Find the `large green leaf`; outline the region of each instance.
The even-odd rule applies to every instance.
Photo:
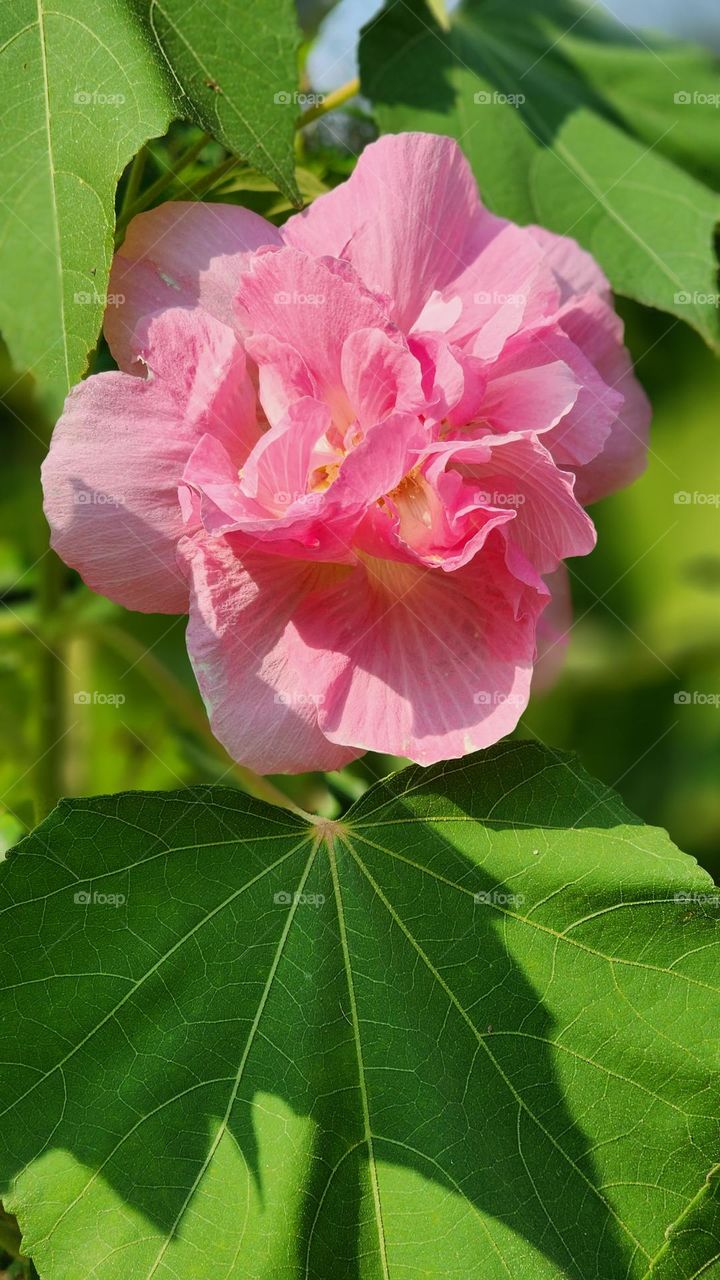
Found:
[[[720,180],[720,145],[709,98],[720,93],[720,74],[709,57],[687,47],[642,47],[637,38],[588,9],[558,0],[539,6],[528,0],[465,0],[447,32],[436,23],[425,0],[388,4],[380,18],[367,27],[360,42],[363,91],[373,101],[382,130],[425,129],[456,136],[468,155],[486,202],[497,212],[519,221],[539,220],[555,231],[574,236],[596,255],[617,291],[676,315],[694,325],[713,348],[720,349],[717,273],[712,237],[720,215],[720,198],[673,161]]]
[[[85,370],[88,353],[95,344],[105,306],[107,281],[113,246],[115,185],[123,169],[147,138],[164,133],[174,112],[168,87],[159,72],[156,55],[126,4],[97,0],[90,13],[86,0],[7,0],[0,9],[0,70],[3,86],[2,131],[0,145],[0,326],[17,368],[31,371],[56,404]]]
[[[299,37],[294,0],[250,0],[241,6],[234,0],[214,0],[211,6],[204,0],[142,0],[156,38],[190,106],[189,114],[231,152],[242,157],[268,177],[292,200],[299,202],[293,163],[294,124],[297,113],[297,53]]]
[[[720,1213],[708,1174],[719,1149],[717,908],[708,876],[574,764],[537,745],[514,742],[467,761],[403,773],[371,790],[338,823],[304,821],[224,789],[199,788],[170,795],[136,794],[64,802],[1,868],[4,991],[0,1029],[4,1081],[0,1142],[5,1204],[16,1213],[43,1280],[144,1280],[211,1275],[233,1280],[445,1280],[502,1280],[519,1275],[539,1280],[684,1280],[707,1274],[720,1250]]]
[[[0,143],[0,326],[17,369],[31,371],[56,410],[70,386],[84,374],[101,325],[113,246],[115,187],[124,168],[147,139],[164,133],[173,117],[191,118],[272,178],[293,199],[297,194],[293,176],[293,134],[296,111],[296,29],[289,0],[245,7],[178,0],[95,0],[90,13],[86,0],[7,0],[0,9],[0,70],[3,86],[2,137]]]

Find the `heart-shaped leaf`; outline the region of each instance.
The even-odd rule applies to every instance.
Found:
[[[4,1078],[0,1143],[3,1181],[43,1280],[145,1280],[208,1275],[234,1280],[438,1280],[501,1280],[522,1275],[538,1280],[685,1280],[710,1273],[720,1234],[715,1182],[707,1178],[718,1152],[718,896],[704,872],[575,765],[536,744],[510,743],[467,761],[405,772],[371,789],[339,822],[306,821],[224,789],[200,788],[170,795],[130,795],[64,802],[1,868],[4,988],[0,1036]]]

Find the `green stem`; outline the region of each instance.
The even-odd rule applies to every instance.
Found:
[[[141,196],[130,205],[124,207],[118,222],[116,237],[116,247],[122,241],[127,226],[132,219],[154,202],[199,155],[205,147],[212,139],[210,134],[204,133],[178,156],[160,177],[145,190]]]
[[[38,743],[39,753],[35,768],[35,785],[37,820],[41,821],[55,806],[63,793],[63,762],[62,741],[65,735],[64,710],[65,685],[62,646],[57,636],[55,626],[62,599],[64,566],[52,550],[48,550],[39,565],[38,605],[39,619],[38,683],[39,701],[38,726]]]
[[[128,177],[120,213],[120,218],[125,218],[128,212],[137,201],[147,158],[147,149],[144,145],[134,158]]]
[[[194,184],[171,198],[176,200],[185,199],[191,200],[195,199],[199,200],[227,174],[234,168],[243,163],[237,156],[228,156]]]
[[[356,77],[324,96],[322,102],[306,110],[299,118],[296,127],[300,129],[341,106],[360,92],[360,79]]]
[[[108,624],[93,626],[93,631],[109,648],[136,667],[154,688],[162,692],[181,720],[198,735],[215,756],[220,760],[248,794],[306,817],[305,812],[269,780],[231,760],[211,732],[206,718],[195,699],[176,677],[132,636],[121,628]]]

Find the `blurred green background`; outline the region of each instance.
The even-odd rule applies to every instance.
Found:
[[[576,620],[562,677],[551,692],[533,701],[517,733],[575,752],[587,770],[618,790],[632,810],[649,822],[667,827],[675,841],[720,878],[720,455],[716,444],[720,401],[720,366],[688,327],[666,316],[622,303],[630,348],[655,410],[648,470],[639,483],[593,508],[600,538],[594,555],[570,563]],[[0,426],[3,442],[0,506],[0,846],[11,844],[34,820],[36,782],[50,760],[61,769],[64,791],[72,795],[182,786],[194,782],[244,783],[244,778],[209,733],[184,646],[185,619],[131,614],[92,594],[71,571],[60,570],[57,598],[38,599],[48,534],[41,510],[39,469],[50,431],[27,380],[18,379],[0,352]],[[298,143],[301,190],[308,201],[347,176],[358,148],[372,136],[372,124],[357,105],[330,132],[325,124],[306,130]],[[334,814],[372,779],[398,766],[395,761],[369,756],[338,778],[279,779],[279,786],[309,807]],[[238,166],[213,194],[213,198],[241,202],[281,222],[290,209],[268,181]],[[143,181],[150,184],[197,135],[189,126],[179,126],[148,150]],[[218,159],[210,143],[183,175],[183,184],[196,184]],[[48,681],[60,678],[63,718],[47,725]],[[109,356],[101,345],[95,367],[108,367]]]

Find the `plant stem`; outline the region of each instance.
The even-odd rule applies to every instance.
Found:
[[[336,109],[358,94],[360,90],[360,82],[359,77],[355,77],[343,85],[324,96],[322,102],[309,108],[299,117],[296,127],[301,129],[321,117]]]
[[[171,165],[131,205],[125,205],[119,218],[116,236],[116,245],[121,242],[128,224],[136,215],[152,204],[197,157],[212,139],[211,134],[203,133],[199,138],[181,153]]]
[[[210,134],[204,133],[175,160],[160,177],[138,197],[138,191],[144,165],[143,151],[137,156],[131,170],[121,212],[118,219],[116,238],[116,248],[121,243],[126,229],[130,221],[154,202],[197,157],[212,138]],[[360,91],[360,79],[356,77],[324,96],[323,101],[305,111],[299,118],[296,125],[298,130],[341,106]],[[175,195],[174,199],[188,198],[200,199],[234,167],[243,162],[240,157],[228,156],[185,192]]]
[[[128,212],[138,199],[141,184],[147,158],[147,149],[144,145],[133,159],[123,198],[122,206],[120,212],[120,217],[124,219]]]
[[[39,565],[38,605],[39,619],[38,689],[39,693],[38,730],[39,755],[35,767],[36,814],[38,823],[52,810],[63,793],[62,740],[64,736],[64,666],[61,643],[58,639],[54,626],[61,603],[64,571],[63,564],[49,548]]]
[[[199,200],[229,172],[234,168],[243,163],[241,159],[235,156],[228,156],[221,162],[191,186],[184,191],[176,194],[172,199],[186,199],[190,200],[195,199]]]

